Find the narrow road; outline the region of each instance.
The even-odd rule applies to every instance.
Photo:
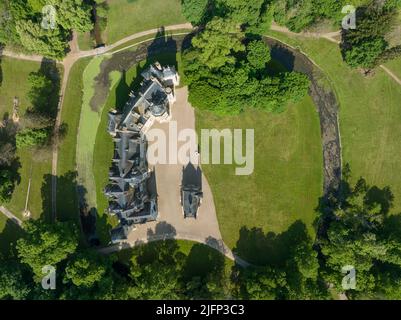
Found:
[[[0,206],[0,212],[2,213],[9,219],[16,224],[21,227],[22,225],[22,221],[17,217],[9,211],[9,210],[2,206]]]

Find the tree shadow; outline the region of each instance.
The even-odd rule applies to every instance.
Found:
[[[340,208],[345,209],[350,205],[349,203],[353,197],[359,194],[364,194],[363,200],[360,205],[368,209],[376,208],[378,210],[378,214],[384,215],[386,219],[390,219],[385,215],[389,214],[390,210],[393,206],[394,196],[389,186],[386,186],[382,188],[368,185],[366,181],[363,177],[360,177],[354,186],[351,185],[351,170],[349,165],[347,162],[344,166],[342,174],[342,178],[337,188],[333,187],[328,190],[319,200],[319,203],[316,211],[318,215],[314,222],[314,226],[317,233],[317,238],[327,238],[327,231],[331,222],[336,219],[334,211]]]
[[[373,207],[376,205],[380,205],[380,213],[383,214],[387,214],[393,205],[394,196],[389,186],[387,186],[381,189],[376,186],[372,186],[366,193],[365,202],[368,206]]]
[[[127,83],[127,81],[126,70],[124,70],[123,69],[121,78],[115,90],[116,99],[115,106],[116,110],[121,111],[123,110],[123,108],[127,101],[127,98],[130,92],[130,87]]]
[[[60,97],[61,80],[60,73],[56,61],[44,58],[41,63],[40,68],[37,72],[30,73],[41,76],[45,76],[51,83],[51,88],[45,87],[37,88],[38,92],[35,92],[35,96],[32,101],[32,108],[28,109],[27,114],[31,113],[47,117],[55,121],[57,114],[58,105]]]
[[[172,238],[176,236],[176,229],[170,224],[164,221],[163,221],[156,223],[155,230],[153,230],[149,228],[147,231],[147,240],[150,241],[161,240],[165,238]]]
[[[21,168],[21,164],[19,159],[16,155],[16,133],[18,129],[18,125],[16,124],[10,119],[8,114],[4,114],[3,120],[0,124],[0,169],[3,173],[4,178],[0,178],[0,183],[2,183],[1,180],[6,179],[6,182],[11,182],[11,186],[8,190],[8,197],[10,197],[14,190],[16,184],[19,184],[21,180],[19,169]]]
[[[4,229],[0,233],[0,256],[6,258],[15,257],[16,255],[15,248],[15,244],[18,239],[23,237],[25,231],[21,227],[14,222],[7,218]]]
[[[297,219],[288,229],[288,230],[278,234],[271,232],[265,234],[261,228],[255,228],[249,229],[243,226],[240,230],[240,236],[233,251],[239,256],[248,262],[254,265],[267,266],[278,268],[284,268],[286,262],[291,256],[293,248],[302,241],[308,240],[309,236],[305,224],[301,221]]]
[[[202,189],[202,172],[199,166],[195,167],[190,161],[186,166],[183,167],[182,172],[182,186],[193,185],[191,186],[199,187],[201,191]]]
[[[41,190],[42,208],[41,219],[49,223],[53,221],[52,206],[52,181],[54,176],[51,174],[46,174],[43,178],[42,187],[41,185]]]
[[[135,65],[137,65],[137,71],[135,79],[129,85],[131,90],[138,89],[142,80],[140,73],[151,64],[158,61],[162,64],[167,64],[177,66],[177,61],[176,56],[179,44],[177,40],[171,36],[167,36],[164,27],[161,27],[150,44],[145,42],[134,49],[136,51],[126,50],[115,53],[108,59],[103,60],[100,67],[100,72],[95,79],[95,92],[90,101],[91,108],[95,111],[106,102],[111,83],[109,75],[114,71],[124,72],[129,70]],[[129,98],[127,93],[122,89],[123,95],[118,100],[118,106],[122,108]],[[138,66],[141,61],[145,61],[144,66]],[[126,85],[130,81],[125,79]],[[126,88],[124,83],[121,84]]]
[[[154,232],[150,227],[147,231],[147,243],[136,242],[137,248],[138,256],[137,260],[139,264],[143,264],[150,263],[157,260],[164,262],[174,262],[173,253],[178,251],[179,247],[177,241],[173,239],[176,235],[176,231],[174,227],[166,222],[160,222],[156,224]]]
[[[56,209],[57,215],[57,220],[62,221],[74,220],[77,221],[79,216],[78,211],[77,182],[77,171],[69,171],[64,174],[57,177],[57,188],[56,193],[57,205]]]

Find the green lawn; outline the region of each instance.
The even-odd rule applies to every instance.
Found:
[[[32,178],[28,208],[31,212],[34,219],[43,214],[48,214],[50,209],[49,205],[50,195],[50,187],[49,185],[51,169],[51,155],[49,150],[38,153],[34,150],[25,148],[16,152],[21,166],[18,171],[20,178],[20,182],[16,187],[13,193],[11,201],[5,206],[16,215],[21,218],[24,209],[30,176]],[[2,117],[7,113],[11,116],[13,105],[13,99],[16,95],[20,101],[19,113],[22,118],[26,110],[30,105],[27,95],[30,87],[27,80],[30,73],[40,70],[40,63],[36,62],[20,60],[4,57],[1,58],[2,82],[0,88],[0,116]]]
[[[20,112],[22,115],[30,104],[27,95],[30,87],[27,80],[29,73],[38,71],[40,67],[40,63],[38,62],[19,60],[6,57],[1,57],[0,65],[0,69],[2,73],[2,81],[0,87],[0,116],[2,117],[6,112],[11,115],[13,107],[13,100],[16,95],[19,99],[20,103]]]
[[[111,44],[125,37],[135,33],[164,26],[176,24],[185,23],[185,19],[181,13],[181,0],[109,0],[108,3],[109,7],[108,22],[104,38],[105,43]]]
[[[322,151],[318,116],[314,105],[309,95],[300,103],[288,107],[286,111],[280,114],[274,114],[261,111],[249,111],[237,116],[231,116],[219,117],[203,111],[196,111],[196,122],[197,130],[212,128],[222,129],[229,128],[254,129],[255,141],[255,166],[253,174],[246,176],[235,176],[235,165],[202,165],[203,170],[212,189],[220,227],[224,241],[231,248],[235,247],[240,235],[241,227],[254,228],[260,228],[264,233],[269,232],[280,233],[287,230],[296,220],[301,220],[313,236],[312,224],[316,216],[314,210],[317,206],[319,197],[322,191]]]
[[[78,33],[78,45],[80,50],[84,51],[93,49],[96,44],[92,37],[91,38],[90,32],[85,32],[87,33]]]
[[[399,57],[397,58],[386,63],[385,62],[385,66],[391,70],[400,80],[401,78],[401,57]]]
[[[300,48],[312,58],[323,70],[330,79],[336,90],[340,105],[340,127],[343,152],[343,163],[349,163],[354,181],[361,176],[365,177],[368,183],[379,187],[390,186],[395,198],[393,212],[401,212],[401,173],[399,169],[401,165],[401,150],[400,146],[401,132],[401,127],[400,123],[401,113],[400,103],[401,99],[401,87],[381,69],[377,68],[374,77],[364,77],[358,70],[354,70],[346,66],[342,61],[340,51],[337,45],[322,39],[296,39],[274,32],[274,36]]]
[[[26,200],[29,180],[31,178],[30,194],[28,204],[28,208],[31,212],[33,218],[37,218],[43,215],[48,216],[50,212],[51,186],[51,154],[50,150],[43,150],[39,152],[29,148],[25,148],[17,151],[17,155],[20,166],[18,170],[20,181],[16,186],[9,203],[4,204],[10,211],[20,218],[22,218]],[[30,105],[27,95],[30,88],[29,84],[27,80],[30,73],[39,71],[41,63],[2,57],[0,64],[2,76],[2,81],[0,87],[0,117],[2,118],[6,113],[11,115],[13,107],[13,99],[16,95],[20,101],[19,110],[20,117],[23,117],[26,110]],[[8,220],[1,214],[0,219],[0,252],[7,254],[10,242],[14,242],[21,234],[21,230],[15,224]]]
[[[62,221],[72,219],[77,219],[78,208],[75,178],[76,170],[76,155],[77,133],[81,112],[83,88],[82,74],[90,60],[89,58],[82,59],[75,63],[70,73],[67,86],[61,117],[61,123],[67,127],[67,132],[65,137],[63,138],[59,147],[57,169],[58,176],[57,187],[57,218]]]
[[[25,205],[29,181],[31,177],[31,184],[28,205],[28,210],[32,213],[31,218],[37,218],[41,216],[49,217],[51,210],[51,151],[49,150],[37,152],[37,151],[33,149],[26,148],[17,151],[17,155],[21,164],[21,166],[18,172],[21,178],[20,182],[15,188],[10,202],[5,206],[17,216],[22,218]]]
[[[114,148],[112,140],[107,131],[108,111],[113,108],[122,108],[124,103],[128,100],[129,89],[137,87],[142,78],[137,76],[137,65],[135,65],[126,71],[125,78],[122,77],[121,73],[112,73],[113,79],[111,89],[104,107],[102,113],[101,119],[97,129],[96,138],[93,151],[93,174],[96,187],[96,207],[98,212],[97,229],[99,237],[102,243],[107,243],[110,241],[109,230],[111,225],[118,223],[113,219],[106,217],[104,213],[108,206],[108,201],[103,192],[104,188],[109,182],[108,175]],[[180,56],[166,53],[152,57],[150,61],[158,61],[163,64],[172,64],[176,62],[179,69],[180,61]],[[139,68],[143,68],[147,61],[143,61],[139,64]],[[129,50],[136,50],[134,48]]]

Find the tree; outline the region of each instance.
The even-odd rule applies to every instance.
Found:
[[[140,270],[137,270],[132,274],[135,285],[129,289],[128,294],[131,298],[137,299],[160,300],[180,299],[182,290],[180,283],[180,274],[174,265],[164,264],[157,262],[153,262],[153,263],[140,266]]]
[[[378,59],[387,47],[387,42],[382,38],[374,38],[370,39],[367,39],[360,43],[354,45],[348,49],[344,51],[344,59],[347,64],[354,68],[358,67],[369,68],[373,67]]]
[[[48,140],[49,136],[50,133],[48,129],[44,128],[42,129],[25,129],[17,133],[16,138],[16,142],[17,148],[31,147],[32,146],[38,145],[42,145]]]
[[[91,6],[87,1],[79,0],[54,0],[50,1],[42,0],[16,0],[10,1],[0,0],[0,42],[8,45],[12,45],[33,53],[42,55],[48,58],[57,59],[62,59],[65,55],[68,48],[68,43],[72,29],[81,32],[85,32],[92,29],[91,13]],[[43,16],[42,10],[45,5],[53,5],[56,11],[56,29],[46,29],[42,28],[41,23]]]
[[[266,44],[262,41],[260,40],[258,41],[254,40],[256,41],[251,41],[247,46],[247,59],[251,65],[254,69],[259,70],[265,69],[266,65],[270,60],[271,59],[270,52],[270,51]]]
[[[93,26],[91,19],[91,6],[85,2],[81,0],[59,0],[56,6],[58,13],[57,18],[57,22],[66,30],[75,30],[79,32],[86,32],[92,30]]]
[[[192,45],[198,52],[198,58],[202,64],[211,69],[216,69],[221,67],[228,63],[235,63],[235,57],[231,54],[243,51],[245,50],[245,46],[241,42],[242,35],[231,21],[215,18],[207,24],[205,30],[192,39]]]
[[[10,200],[12,192],[14,188],[14,185],[12,177],[12,173],[10,170],[6,169],[0,169],[0,203],[8,202]]]
[[[279,288],[285,286],[285,273],[272,269],[268,267],[249,267],[241,271],[239,279],[240,291],[241,296],[246,299],[257,300],[273,300],[277,298],[279,290]]]
[[[65,270],[66,275],[66,279],[70,280],[75,286],[91,287],[97,282],[101,281],[107,270],[107,260],[100,257],[92,251],[86,251],[78,254],[71,260],[69,261]]]
[[[36,120],[40,120],[41,123],[45,123],[44,119],[50,120],[54,118],[56,114],[59,95],[59,77],[57,67],[48,67],[49,70],[42,70],[30,73],[28,80],[30,85],[30,89],[28,93],[28,97],[32,104],[32,108],[28,109],[28,113],[32,113],[36,115]],[[35,120],[35,117],[31,115],[31,120]]]
[[[226,9],[228,11],[227,16],[231,19],[237,23],[245,23],[252,24],[256,23],[261,11],[263,5],[266,0],[255,0],[251,1],[235,0],[219,0],[220,5],[223,5]]]
[[[48,223],[42,220],[28,220],[24,226],[25,234],[24,238],[18,240],[16,248],[19,256],[22,262],[30,266],[37,277],[42,277],[42,267],[49,265],[55,267],[60,262],[65,259],[74,252],[78,244],[78,231],[74,224],[58,222]]]
[[[20,266],[14,262],[0,260],[0,299],[8,299],[21,300],[25,299],[28,295],[30,291],[28,287],[23,278],[23,276],[20,270]]]
[[[385,222],[389,219],[387,215],[392,205],[393,195],[388,187],[381,189],[369,186],[361,177],[353,187],[348,182],[349,176],[341,189],[345,190],[336,204],[327,232],[327,236],[320,240],[321,251],[324,256],[326,267],[326,278],[340,290],[343,276],[342,267],[350,265],[355,268],[357,276],[357,284],[355,290],[347,290],[348,293],[355,296],[360,292],[365,295],[374,293],[379,282],[387,283],[388,275],[383,275],[383,270],[388,270],[388,267],[384,268],[379,267],[385,265],[399,268],[401,264],[401,253],[399,249],[401,242],[401,237],[392,231],[386,231]]]
[[[182,11],[185,18],[194,25],[198,25],[202,23],[209,3],[209,0],[182,0]]]

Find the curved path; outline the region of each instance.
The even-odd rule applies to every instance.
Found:
[[[289,30],[288,28],[280,26],[274,23],[272,23],[271,30],[299,37],[319,38],[323,38],[328,40],[337,44],[341,44],[341,40],[335,39],[341,35],[341,31],[329,32],[325,33],[311,32],[306,32],[296,33]],[[383,69],[393,80],[397,82],[397,84],[401,85],[401,79],[396,76],[393,72],[383,65],[379,65],[379,67]]]

